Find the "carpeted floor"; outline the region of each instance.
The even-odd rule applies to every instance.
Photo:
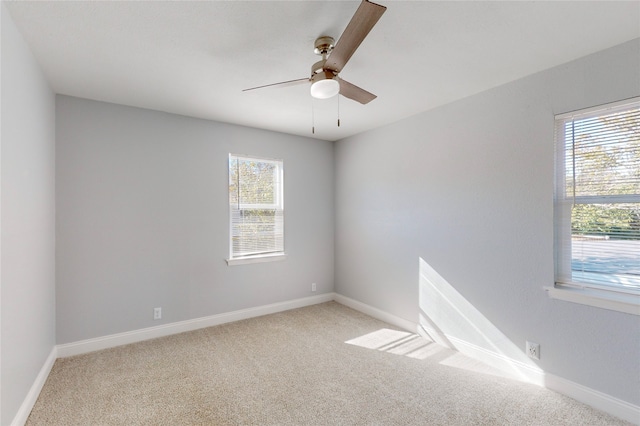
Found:
[[[322,304],[87,354],[57,360],[26,425],[555,425],[623,425],[628,424],[554,392],[491,374],[491,370],[459,354],[334,302]]]

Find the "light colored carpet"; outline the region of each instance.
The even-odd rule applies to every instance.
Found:
[[[57,360],[28,420],[27,425],[619,425],[628,424],[554,392],[494,375],[476,371],[481,366],[459,354],[334,302],[322,304],[101,351]]]

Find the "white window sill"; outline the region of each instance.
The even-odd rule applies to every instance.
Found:
[[[640,295],[629,294],[589,288],[582,288],[556,285],[552,287],[544,287],[550,298],[560,300],[602,308],[640,316]]]
[[[226,260],[228,266],[233,266],[247,264],[280,261],[286,260],[287,256],[285,253],[276,253],[272,254],[264,255],[248,256],[237,258],[231,258]]]

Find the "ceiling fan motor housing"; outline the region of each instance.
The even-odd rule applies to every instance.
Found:
[[[312,78],[315,74],[323,72],[325,63],[326,63],[326,59],[324,59],[322,60],[317,62],[312,65],[311,70],[311,76]]]
[[[333,72],[329,70],[320,70],[319,72],[315,72],[311,77],[311,80],[310,78],[312,84],[319,81],[326,80],[331,80],[336,79],[337,75]]]

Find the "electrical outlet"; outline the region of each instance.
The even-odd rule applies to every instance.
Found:
[[[528,341],[526,343],[526,352],[529,357],[535,359],[540,359],[540,344]]]
[[[153,319],[156,320],[161,319],[162,315],[162,308],[160,307],[155,307],[153,311]]]
[[[316,291],[316,283],[312,283],[311,286],[311,291],[314,292]]]

